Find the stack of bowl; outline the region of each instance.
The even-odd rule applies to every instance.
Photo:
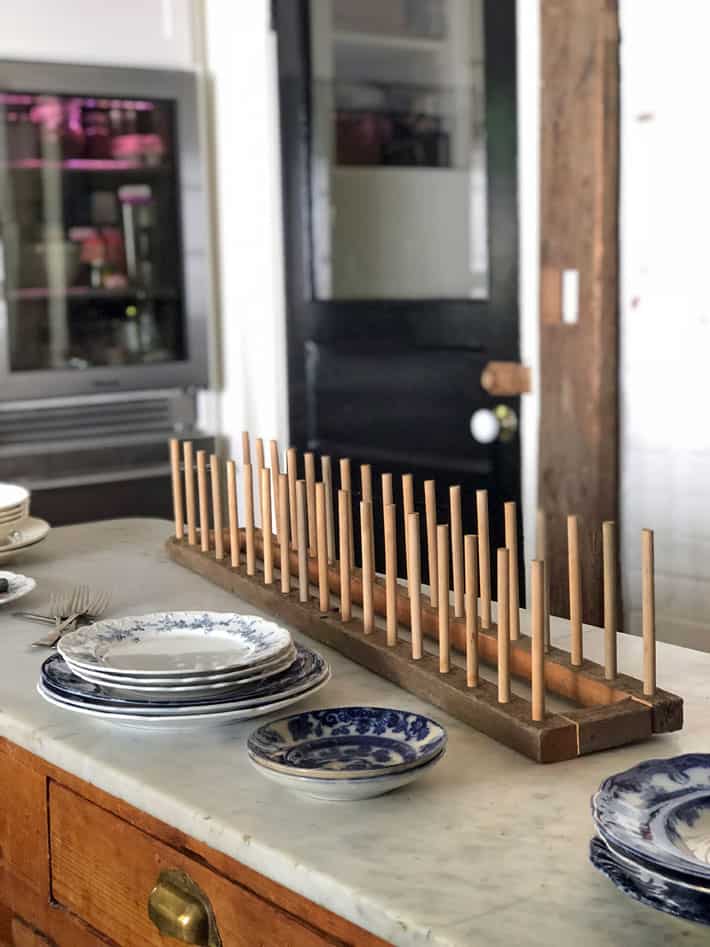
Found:
[[[42,541],[50,531],[49,523],[30,515],[30,492],[20,485],[11,483],[0,483],[0,562],[6,562],[13,558],[21,551]]]

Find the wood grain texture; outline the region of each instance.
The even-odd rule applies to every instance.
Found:
[[[511,397],[531,392],[531,371],[529,367],[517,362],[489,361],[485,366],[481,374],[481,386],[489,395],[499,397]]]
[[[619,165],[618,114],[619,86],[617,0],[541,0],[541,263],[539,505],[548,515],[548,565],[552,614],[567,616],[565,536],[565,517],[572,512],[581,515],[580,554],[586,579],[583,590],[583,609],[587,623],[602,624],[602,562],[595,536],[601,521],[618,518],[618,187]],[[562,324],[560,314],[561,270],[578,269],[580,290],[578,324]]]

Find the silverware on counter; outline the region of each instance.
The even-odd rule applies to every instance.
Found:
[[[107,609],[110,599],[107,592],[96,592],[92,594],[88,586],[82,585],[76,587],[71,593],[53,594],[50,599],[50,616],[32,616],[32,620],[51,621],[54,627],[51,633],[33,643],[33,646],[46,647],[53,647],[65,632],[74,628],[80,620],[85,619],[92,621],[101,616]],[[19,617],[28,617],[29,613]]]

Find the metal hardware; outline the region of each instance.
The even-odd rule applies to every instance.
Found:
[[[219,934],[211,905],[207,897],[185,872],[179,869],[162,870],[148,900],[148,915],[162,935],[199,947],[222,947],[222,942]]]

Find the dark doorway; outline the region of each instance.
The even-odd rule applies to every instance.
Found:
[[[436,479],[440,523],[448,520],[448,485],[462,484],[465,531],[475,531],[475,489],[489,490],[492,546],[503,545],[503,500],[520,500],[519,397],[490,397],[480,383],[487,362],[519,360],[515,0],[338,0],[274,0],[278,38],[287,287],[289,401],[291,441],[298,449],[352,459],[354,500],[359,492],[358,464],[373,464],[376,522],[382,524],[378,477],[385,471],[395,475],[395,502],[401,505],[401,473],[414,474],[416,506],[424,516],[424,480]]]

